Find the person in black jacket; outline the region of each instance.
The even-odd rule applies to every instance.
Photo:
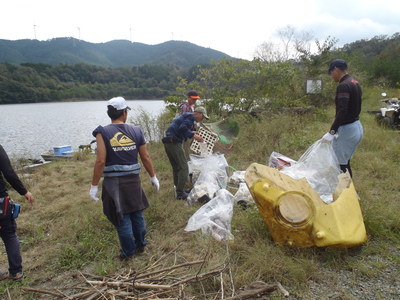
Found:
[[[0,273],[0,281],[9,278],[16,280],[23,278],[22,261],[20,250],[20,245],[19,240],[16,234],[16,221],[10,216],[8,216],[0,221],[0,235],[4,243],[6,250],[8,259],[9,267],[8,271]],[[26,189],[13,169],[8,156],[1,144],[0,146],[0,202],[7,201],[9,196],[6,188],[4,179],[21,195],[25,196],[26,200],[32,205],[34,201],[32,194]]]
[[[347,63],[341,59],[336,59],[329,64],[328,72],[334,81],[340,83],[337,87],[335,100],[336,110],[335,119],[332,124],[329,132],[324,135],[323,140],[332,141],[332,145],[340,165],[340,169],[344,172],[348,171],[351,177],[352,173],[350,161],[354,153],[363,136],[363,128],[359,118],[361,110],[362,98],[362,91],[359,82],[347,73]]]

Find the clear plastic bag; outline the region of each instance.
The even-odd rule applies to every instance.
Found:
[[[245,205],[254,203],[254,201],[250,192],[247,186],[247,184],[242,182],[241,184],[240,182],[239,188],[237,191],[234,196],[234,203],[237,204],[243,204]]]
[[[283,173],[290,176],[295,179],[306,178],[311,187],[317,192],[322,200],[326,203],[332,203],[333,199],[333,194],[339,181],[338,177],[341,172],[337,158],[332,147],[332,143],[321,139],[314,143],[300,158],[297,162],[288,167],[284,167],[281,171]]]
[[[233,239],[234,237],[231,232],[231,221],[233,213],[234,197],[230,192],[225,189],[220,189],[216,194],[216,196],[207,203],[202,206],[196,213],[192,215],[188,221],[185,231],[193,231],[201,229],[203,234],[211,235],[219,241]]]
[[[194,203],[200,199],[212,199],[218,190],[226,188],[228,178],[226,168],[229,166],[223,154],[213,154],[209,156],[204,158],[196,157],[193,161],[192,166],[196,166],[198,172],[200,172],[197,179],[195,173],[193,173],[193,177],[195,180],[195,182],[191,191],[188,196],[187,202],[190,205]],[[191,155],[191,159],[195,158]]]
[[[278,169],[279,170],[285,167],[288,167],[295,163],[296,163],[296,161],[288,157],[277,152],[272,152],[269,158],[268,165],[269,167]]]
[[[244,182],[245,182],[245,171],[234,171],[232,175],[230,176],[228,180],[228,184],[233,187],[239,188],[239,185]]]

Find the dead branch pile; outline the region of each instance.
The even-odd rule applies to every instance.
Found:
[[[161,257],[153,263],[146,266],[143,270],[135,271],[131,269],[125,271],[112,277],[107,277],[88,274],[79,272],[81,283],[68,289],[68,291],[63,292],[59,289],[53,291],[30,288],[23,288],[25,291],[44,294],[51,296],[53,298],[68,299],[96,300],[105,299],[133,299],[137,300],[156,299],[246,299],[250,296],[257,297],[277,289],[284,290],[280,284],[253,287],[240,292],[235,296],[224,298],[224,291],[229,284],[233,296],[235,292],[233,283],[232,274],[228,263],[224,263],[210,270],[204,271],[203,268],[206,263],[206,259],[190,261],[177,264],[176,261],[177,256],[175,252],[179,245],[176,248]],[[200,283],[201,287],[201,291],[199,297],[193,297],[187,289],[190,285],[195,283]],[[206,291],[202,282],[206,280],[212,280],[204,285],[208,287],[210,283],[219,280],[219,291],[214,292]],[[172,255],[176,258],[172,260],[172,265],[166,266],[164,262],[167,257]],[[229,283],[224,283],[224,277],[228,279]]]

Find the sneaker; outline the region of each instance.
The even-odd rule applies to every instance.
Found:
[[[122,261],[126,261],[132,259],[133,257],[133,255],[127,256],[120,254],[116,256],[115,259]]]
[[[177,196],[176,199],[179,200],[186,200],[188,196],[188,193],[184,192],[177,192]]]
[[[9,272],[7,271],[5,272],[1,272],[0,275],[0,280],[4,280],[8,278],[9,278]]]
[[[145,246],[141,246],[139,247],[138,247],[135,249],[135,253],[138,254],[144,253],[145,249]]]
[[[10,275],[9,277],[14,280],[19,280],[23,278],[24,274],[21,272],[14,274],[10,274]]]
[[[8,279],[18,280],[22,279],[24,275],[23,276],[23,272],[19,272],[15,274],[11,274],[7,271],[5,272],[0,273],[0,281],[3,280],[7,279],[10,278]]]
[[[122,249],[120,249],[119,254],[116,256],[114,258],[121,261],[125,261],[130,259],[133,258],[134,254],[128,256],[123,253]]]

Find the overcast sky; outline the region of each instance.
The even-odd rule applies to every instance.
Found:
[[[73,37],[94,43],[99,43],[117,39],[123,39],[148,44],[157,44],[171,40],[182,40],[223,52],[231,56],[247,59],[252,59],[255,49],[264,42],[274,40],[277,29],[291,25],[299,31],[305,31],[313,34],[314,38],[322,40],[329,36],[339,39],[338,46],[358,40],[371,38],[377,35],[391,35],[400,31],[400,1],[396,0],[337,0],[333,1],[327,0],[204,0],[200,1],[184,0],[67,0],[0,0],[0,38],[9,40],[28,39],[46,40],[57,37]]]

